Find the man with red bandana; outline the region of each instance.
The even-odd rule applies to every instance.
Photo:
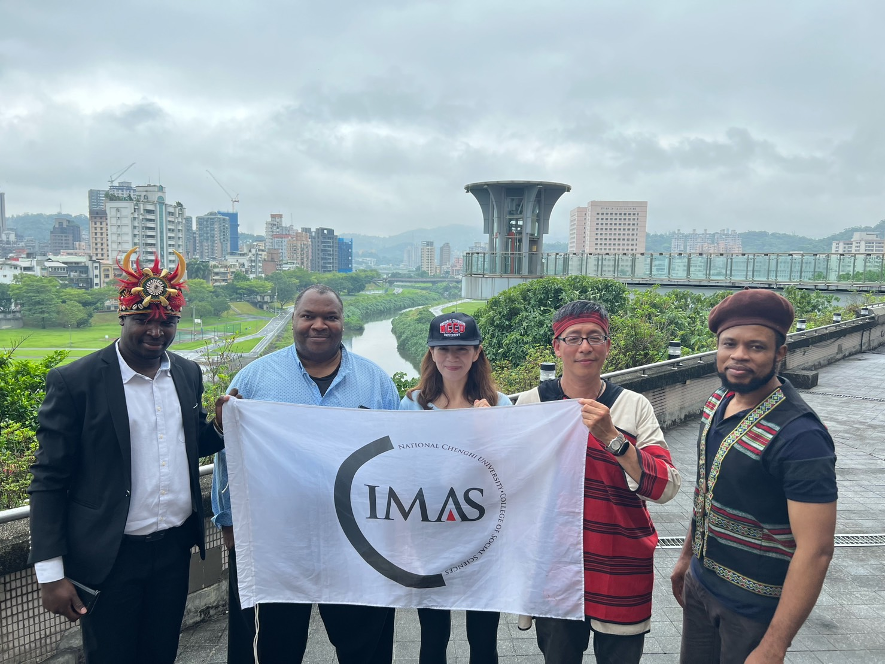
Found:
[[[611,346],[608,314],[602,304],[581,300],[564,305],[553,316],[553,348],[563,364],[562,377],[544,382],[519,397],[516,405],[572,398],[580,399],[583,419],[588,431],[584,494],[584,565],[585,621],[544,618],[536,619],[537,641],[547,664],[580,664],[592,631],[595,658],[601,664],[629,664],[641,661],[645,635],[650,629],[654,551],[658,538],[644,501],[667,502],[677,494],[681,482],[651,405],[644,396],[601,379],[602,368]]]

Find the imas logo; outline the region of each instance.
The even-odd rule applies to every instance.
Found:
[[[485,507],[471,497],[471,493],[477,493],[480,498],[483,494],[483,488],[474,487],[466,489],[463,493],[463,503],[475,512],[475,516],[470,518],[464,508],[454,487],[450,487],[444,501],[435,518],[430,518],[423,487],[419,489],[407,509],[393,487],[387,487],[386,509],[383,517],[378,517],[377,491],[380,485],[366,485],[368,489],[368,497],[369,519],[394,520],[391,508],[395,506],[403,520],[408,520],[417,505],[421,522],[463,521],[465,522],[478,521],[484,517],[486,512]]]
[[[336,476],[334,498],[338,520],[349,542],[366,562],[384,576],[404,586],[414,588],[430,588],[446,586],[444,578],[478,561],[498,539],[503,526],[507,503],[503,484],[491,462],[473,451],[439,443],[413,443],[394,446],[389,437],[385,436],[357,450],[342,463]],[[443,562],[429,564],[439,572],[429,574],[410,571],[395,562],[398,551],[389,544],[400,539],[425,539],[433,540],[435,551],[454,552]],[[356,475],[371,462],[394,450],[398,452],[426,452],[432,457],[425,460],[426,487],[421,479],[420,462],[411,456],[409,470],[403,473],[396,456],[388,458],[394,465],[381,463],[387,471],[376,469],[377,463],[370,466],[373,470],[364,470],[360,477],[386,475],[391,468],[397,469],[400,480],[384,483],[377,480],[355,484]],[[436,476],[441,476],[440,459],[450,475],[470,477],[464,485],[432,483]],[[364,531],[367,527],[387,538],[386,545],[374,546]],[[411,482],[410,488],[391,485]],[[414,552],[407,559],[414,560]]]

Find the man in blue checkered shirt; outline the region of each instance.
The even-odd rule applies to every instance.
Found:
[[[301,292],[296,300],[293,321],[294,345],[260,358],[248,365],[237,374],[231,385],[245,399],[340,407],[398,410],[400,399],[392,380],[373,362],[347,351],[341,343],[343,328],[343,304],[337,293],[325,285],[313,285]],[[330,640],[336,649],[340,664],[388,663],[392,661],[394,616],[393,608],[322,604],[319,609]],[[240,608],[237,585],[236,562],[225,453],[216,456],[212,487],[213,522],[221,529],[230,559],[228,664],[252,663],[255,632],[255,610]],[[261,664],[301,662],[306,647],[311,604],[258,604],[259,623],[257,653]]]

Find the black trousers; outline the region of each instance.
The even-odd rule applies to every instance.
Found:
[[[256,608],[241,609],[238,593],[235,552],[232,548],[229,552],[229,605],[228,664],[255,664],[253,647],[258,623],[258,637],[257,648],[260,664],[288,664],[301,662],[306,648],[311,608],[311,604],[271,603],[259,604]],[[319,604],[319,610],[330,641],[336,649],[338,663],[343,664],[388,664],[392,663],[395,613],[393,608],[345,605]]]
[[[584,651],[588,648],[591,629],[589,617],[583,621],[548,618],[535,618],[535,625],[538,645],[544,656],[545,664],[581,664]],[[624,636],[600,633],[593,631],[594,654],[597,664],[638,664],[643,653],[645,634]]]
[[[111,572],[99,587],[100,595],[91,613],[81,618],[83,642],[87,664],[117,664],[124,662],[139,664],[173,664],[176,657],[187,595],[189,575],[190,553],[193,537],[191,520],[183,525],[166,531],[162,539],[151,541],[134,541],[125,537]]]
[[[419,659],[419,664],[446,664],[446,653],[451,631],[451,612],[447,610],[424,608],[418,608],[418,615],[421,628],[421,641]],[[466,611],[466,627],[467,637],[470,648],[470,664],[498,664],[497,644],[497,633],[500,616],[499,612]]]
[[[759,643],[768,629],[769,623],[757,622],[730,610],[707,591],[689,570],[685,578],[683,597],[684,604],[680,664],[742,664]]]

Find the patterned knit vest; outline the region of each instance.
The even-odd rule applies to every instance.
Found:
[[[724,388],[716,391],[705,404],[698,446],[698,481],[695,489],[692,528],[692,549],[702,565],[722,579],[743,589],[769,598],[779,598],[790,561],[795,550],[795,543],[790,526],[786,499],[780,482],[765,469],[762,460],[775,443],[778,434],[790,421],[808,413],[817,417],[787,380],[781,379],[784,384],[746,414],[742,421],[723,439],[713,459],[709,474],[706,470],[707,438],[717,410],[729,392]]]

